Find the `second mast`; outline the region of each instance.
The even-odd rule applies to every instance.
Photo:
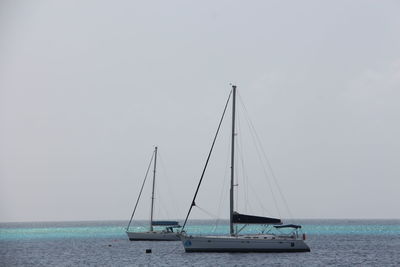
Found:
[[[154,160],[153,177],[152,190],[151,203],[151,207],[150,224],[150,231],[153,231],[153,220],[154,202],[154,194],[155,184],[156,172],[157,154],[157,147],[156,145],[154,152]]]

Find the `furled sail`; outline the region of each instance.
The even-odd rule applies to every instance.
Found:
[[[233,215],[233,223],[238,224],[282,224],[282,222],[280,219],[274,218],[265,217],[249,215],[241,214],[234,212]]]
[[[153,221],[152,224],[154,226],[167,226],[180,227],[179,222],[175,221]]]
[[[288,225],[284,225],[274,226],[274,227],[279,229],[280,228],[292,228],[297,229],[302,228],[302,226],[293,224],[286,224]]]

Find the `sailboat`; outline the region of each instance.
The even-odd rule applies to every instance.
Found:
[[[289,224],[284,226],[281,219],[242,214],[234,211],[234,197],[235,145],[235,124],[236,86],[232,84],[232,89],[225,106],[225,108],[216,133],[209,153],[198,185],[184,223],[180,235],[182,243],[186,252],[309,252],[310,248],[305,242],[305,234],[301,235],[299,233],[300,225]],[[223,119],[231,96],[232,96],[232,121],[231,144],[231,157],[230,192],[229,225],[230,231],[229,235],[200,236],[190,235],[185,232],[184,229],[192,209],[196,205],[195,201],[208,163]],[[275,229],[287,228],[291,230],[291,234],[273,234],[269,233],[249,234],[242,234],[239,232],[249,225],[272,225]],[[238,225],[243,225],[238,231]]]
[[[155,180],[156,176],[157,154],[158,149],[156,145],[154,150],[148,167],[146,173],[145,177],[140,190],[135,206],[126,230],[126,234],[127,234],[130,241],[180,241],[179,232],[174,232],[174,228],[180,228],[179,222],[175,221],[157,221],[153,220],[154,210],[154,200]],[[140,232],[130,231],[130,226],[141,196],[150,168],[153,162],[153,178],[152,182],[151,205],[149,226],[149,230],[144,232]],[[160,230],[155,230],[155,227],[159,228],[162,227],[165,228]]]

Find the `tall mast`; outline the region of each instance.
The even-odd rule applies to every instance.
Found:
[[[153,219],[154,201],[154,194],[155,184],[156,170],[157,152],[157,147],[156,145],[154,152],[154,162],[153,177],[152,190],[151,205],[151,209],[150,226],[150,231],[153,231]]]
[[[231,236],[235,235],[234,231],[233,222],[234,202],[234,158],[235,138],[235,112],[236,92],[236,85],[232,85],[232,97],[233,95],[232,102],[232,126],[231,147],[231,176],[230,197],[230,234]]]

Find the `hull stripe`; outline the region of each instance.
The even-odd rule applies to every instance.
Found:
[[[246,249],[240,248],[236,249],[232,248],[220,248],[222,249],[217,248],[213,248],[205,249],[206,248],[201,249],[197,249],[185,248],[186,253],[187,252],[207,252],[211,253],[212,252],[236,252],[240,253],[267,252],[278,253],[297,252],[310,252],[310,249]]]

